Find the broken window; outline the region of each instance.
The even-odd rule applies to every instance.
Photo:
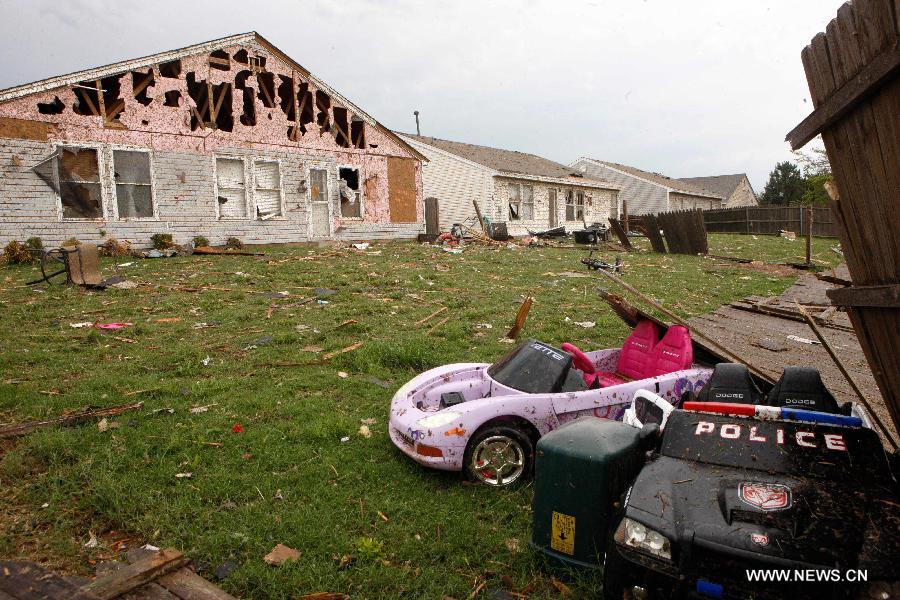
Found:
[[[196,105],[191,107],[191,131],[201,127],[219,129],[230,132],[233,128],[233,124],[231,82],[225,82],[214,85],[205,80],[196,81],[194,72],[189,72],[186,77],[188,93]]]
[[[352,143],[356,148],[365,149],[365,132],[364,123],[359,117],[353,116],[351,122],[351,137]]]
[[[339,169],[340,201],[340,213],[343,218],[362,218],[362,193],[360,183],[360,174],[359,169],[350,167],[343,167]]]
[[[281,185],[279,163],[274,161],[255,160],[254,165],[254,196],[258,218],[264,220],[281,215]]]
[[[150,164],[150,157],[149,152],[135,151],[113,150],[113,167],[118,214],[119,219],[150,218],[154,217]]]
[[[328,112],[331,107],[331,100],[329,95],[321,90],[317,90],[315,93],[316,106],[318,110],[317,123],[320,128],[320,135],[330,131],[331,125]]]
[[[63,219],[99,219],[103,217],[102,194],[98,153],[95,148],[60,147],[55,158],[55,188],[58,192],[61,202]]]
[[[247,85],[247,80],[251,75],[250,70],[243,70],[238,72],[235,78],[235,89],[241,90],[242,95],[243,105],[240,121],[245,126],[256,126],[256,114],[253,88]],[[237,59],[237,53],[234,58]]]
[[[230,70],[230,65],[229,54],[223,50],[217,50],[210,53],[209,64],[211,68],[226,71]]]
[[[243,159],[221,158],[216,158],[217,186],[217,201],[219,208],[219,217],[224,219],[229,218],[233,219],[246,218],[247,213],[244,163]]]
[[[40,114],[59,114],[63,112],[65,105],[57,95],[52,103],[38,103],[37,107]]]
[[[160,76],[167,78],[180,78],[182,68],[180,60],[174,60],[159,65]]]
[[[518,220],[522,218],[521,211],[521,195],[520,184],[508,184],[508,191],[509,199],[508,203],[509,209],[509,220]]]
[[[583,190],[575,191],[571,190],[566,190],[566,221],[582,221],[584,218],[585,195]]]

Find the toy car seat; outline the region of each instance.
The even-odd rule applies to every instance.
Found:
[[[751,377],[748,369],[745,365],[737,363],[720,363],[715,366],[712,376],[699,392],[697,400],[701,402],[720,402],[755,405],[763,403],[763,395]]]
[[[569,343],[562,344],[560,348],[573,356],[573,365],[584,373],[584,381],[590,388],[605,387],[622,383],[631,380],[649,377],[647,373],[652,365],[651,358],[651,353],[658,340],[658,330],[656,324],[648,320],[640,320],[630,335],[626,338],[619,356],[615,373],[603,372],[598,372],[592,362],[580,349]]]
[[[645,377],[667,374],[684,369],[690,368],[693,363],[693,350],[692,343],[688,329],[681,325],[672,325],[668,329],[662,339],[654,346],[651,356],[651,365]]]
[[[770,392],[765,403],[770,406],[796,408],[828,413],[849,415],[851,404],[840,406],[837,401],[821,380],[820,374],[816,369],[807,367],[788,366],[784,368],[782,376]]]
[[[659,339],[657,325],[649,320],[640,320],[623,344],[618,360],[615,372],[597,372],[597,387],[606,387],[649,377],[653,366],[652,353]]]

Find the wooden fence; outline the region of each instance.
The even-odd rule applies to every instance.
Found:
[[[896,350],[900,326],[900,219],[897,194],[900,189],[900,25],[900,0],[854,0],[838,8],[837,17],[802,51],[801,55],[815,111],[786,136],[795,150],[821,133],[834,176],[835,185],[831,205],[853,285],[845,289],[830,290],[828,294],[834,304],[847,307],[854,328],[896,428],[900,430],[900,353]]]
[[[782,230],[792,231],[799,235],[807,235],[807,207],[803,205],[792,205],[790,206],[753,206],[708,210],[703,212],[706,230],[711,233],[770,234],[776,235]],[[831,209],[826,207],[813,207],[812,231],[814,237],[837,237],[837,228]]]

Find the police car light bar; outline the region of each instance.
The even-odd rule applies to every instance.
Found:
[[[737,416],[746,416],[769,420],[774,419],[789,420],[852,427],[862,427],[862,421],[859,417],[839,415],[800,409],[730,403],[712,402],[685,402],[683,406],[684,410],[699,412],[716,413]]]

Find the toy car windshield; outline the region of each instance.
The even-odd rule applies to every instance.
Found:
[[[510,388],[527,393],[556,393],[562,390],[571,368],[572,358],[568,353],[533,339],[528,339],[491,366],[488,370],[488,375],[495,381]]]

